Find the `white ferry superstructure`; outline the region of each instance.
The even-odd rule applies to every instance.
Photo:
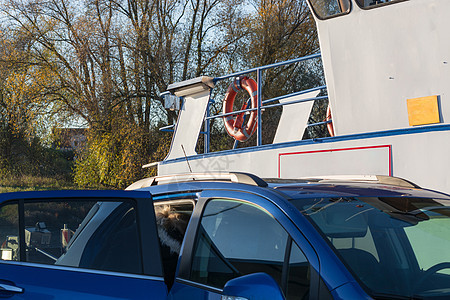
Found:
[[[370,180],[370,174],[404,177],[421,186],[450,193],[450,178],[447,174],[450,161],[450,40],[447,35],[450,24],[450,1],[440,0],[400,0],[384,1],[362,0],[307,0],[317,25],[321,53],[289,61],[214,78],[205,76],[169,85],[166,97],[181,97],[183,103],[175,127],[170,151],[164,161],[158,163],[158,175],[165,175],[177,173],[231,171],[249,172],[265,178],[279,178],[321,177],[333,175],[360,175]],[[326,85],[271,99],[261,99],[262,93],[258,93],[256,106],[246,112],[256,112],[258,126],[256,130],[257,146],[214,152],[209,151],[210,118],[224,118],[223,114],[212,116],[210,112],[211,91],[217,82],[247,74],[255,78],[260,92],[263,70],[318,57],[322,59]],[[331,109],[334,136],[307,140],[302,139],[314,101],[320,101],[319,92],[326,88]],[[284,107],[272,145],[262,142],[261,112],[274,104]],[[200,133],[205,135],[205,153],[197,154],[195,150]]]

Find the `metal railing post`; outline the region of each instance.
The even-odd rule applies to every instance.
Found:
[[[206,116],[204,126],[205,133],[204,136],[204,153],[209,153],[210,149],[210,118],[209,120],[210,114],[210,107],[211,101],[212,89],[210,89],[210,93],[206,110]]]
[[[262,144],[262,120],[261,116],[262,98],[262,71],[259,67],[257,70],[257,146],[263,145]]]

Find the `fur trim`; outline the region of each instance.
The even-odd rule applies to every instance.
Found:
[[[170,236],[165,229],[159,226],[158,227],[158,233],[161,243],[166,246],[169,247],[171,253],[181,254],[180,253],[181,247],[181,243],[175,239]]]

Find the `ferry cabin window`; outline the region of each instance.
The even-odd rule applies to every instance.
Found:
[[[313,8],[314,11],[317,16],[322,19],[330,17],[344,13],[349,12],[350,8],[350,1],[348,0],[310,0],[310,3]]]
[[[372,8],[372,7],[381,5],[393,2],[398,2],[403,1],[405,0],[356,0],[357,3],[360,7],[365,8]]]

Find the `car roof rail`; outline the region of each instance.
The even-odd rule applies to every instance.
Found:
[[[391,176],[383,175],[332,175],[330,176],[311,177],[305,178],[300,178],[303,180],[307,180],[321,183],[328,182],[339,182],[343,181],[350,182],[375,183],[396,186],[408,188],[421,188],[416,184],[403,178]]]
[[[173,183],[191,182],[200,181],[213,181],[228,182],[248,184],[253,186],[266,187],[267,183],[262,179],[255,175],[249,173],[237,172],[219,172],[217,173],[191,173],[171,175],[157,176],[143,179],[136,182],[127,187],[126,190],[132,190],[152,186]]]

